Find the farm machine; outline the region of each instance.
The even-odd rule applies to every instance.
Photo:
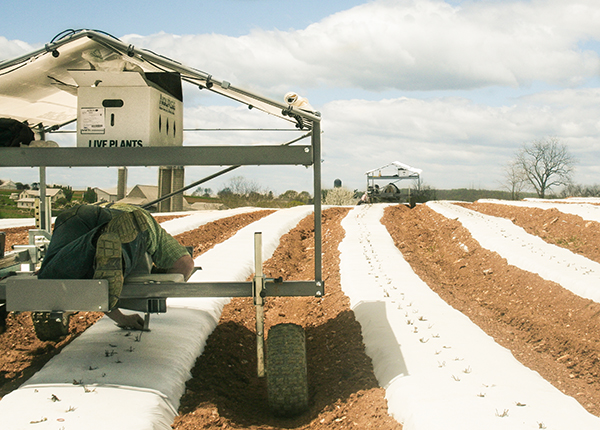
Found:
[[[411,188],[400,188],[397,184],[403,180],[411,180],[419,182],[422,170],[414,168],[400,162],[396,161],[384,166],[366,172],[367,186],[367,190],[359,201],[359,204],[368,203],[390,202],[399,203],[409,203],[411,207],[414,206],[414,196],[411,195]]]
[[[100,279],[37,279],[35,272],[43,261],[46,248],[51,238],[50,207],[46,198],[46,169],[58,167],[131,166],[229,166],[223,172],[242,166],[277,165],[313,167],[314,197],[321,196],[321,115],[287,96],[278,101],[235,86],[231,83],[149,51],[136,48],[100,31],[71,30],[60,34],[49,43],[34,52],[0,63],[0,117],[15,120],[28,126],[42,145],[19,145],[0,148],[0,168],[30,167],[39,168],[39,225],[29,233],[29,243],[6,251],[0,260],[0,312],[29,311],[39,317],[36,325],[38,336],[49,340],[67,333],[69,314],[76,311],[108,311],[108,281]],[[264,303],[271,296],[308,296],[319,297],[323,295],[321,236],[321,200],[314,198],[315,257],[314,280],[284,281],[265,278],[262,269],[262,244],[260,232],[255,233],[255,273],[252,280],[244,282],[184,282],[181,275],[157,275],[149,273],[149,266],[140,268],[135,279],[126,279],[118,307],[144,313],[147,328],[152,313],[167,312],[166,299],[172,297],[253,297],[256,310],[256,324],[258,375],[266,377],[269,405],[276,415],[292,415],[302,413],[308,406],[308,393],[304,328],[290,323],[275,325],[264,340]],[[248,107],[279,118],[300,136],[283,144],[214,146],[183,146],[183,108],[182,83],[223,96]],[[77,146],[43,145],[50,133],[59,132],[68,124],[76,124]],[[183,189],[162,196],[169,197]],[[308,138],[309,143],[297,143]]]

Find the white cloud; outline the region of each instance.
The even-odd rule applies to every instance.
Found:
[[[438,0],[377,0],[337,13],[303,29],[288,31],[255,29],[245,36],[233,37],[218,34],[176,35],[161,33],[150,36],[128,35],[122,40],[146,48],[239,85],[277,99],[291,89],[304,93],[323,92],[321,111],[323,115],[323,185],[329,188],[338,177],[350,188],[364,188],[364,172],[396,160],[424,169],[424,181],[438,188],[473,186],[498,187],[502,179],[502,167],[523,143],[546,136],[556,136],[569,145],[579,163],[575,180],[584,183],[595,183],[600,162],[600,89],[586,88],[600,73],[599,53],[581,48],[600,39],[600,3],[594,0],[468,1],[456,7]],[[207,92],[186,92],[185,128],[288,127],[286,123],[239,106],[212,106]],[[243,168],[239,172],[280,193],[290,188],[312,190],[306,169]],[[288,140],[284,134],[207,132],[185,136],[188,143],[276,143]],[[495,88],[496,95],[509,86],[513,94],[523,94],[523,88],[535,88],[539,82],[555,90],[525,96],[491,106],[469,100],[483,87]],[[376,100],[336,100],[330,95],[340,88],[368,92]],[[0,58],[25,50],[24,45],[0,38]],[[416,98],[409,90],[435,91],[435,96]],[[402,90],[407,97],[396,97]]]
[[[547,136],[555,136],[568,145],[574,156],[580,160],[575,180],[584,183],[596,183],[594,167],[600,163],[597,155],[600,143],[600,103],[594,103],[600,96],[600,89],[556,91],[520,99],[512,106],[490,107],[459,98],[438,98],[426,100],[403,98],[375,102],[358,100],[330,102],[322,108],[324,123],[324,183],[339,177],[353,187],[361,187],[366,171],[397,160],[424,170],[423,177],[426,182],[438,188],[464,187],[470,184],[490,188],[498,188],[503,180],[502,166],[512,159],[517,149],[525,143]]]
[[[280,92],[284,83],[313,87],[321,85],[340,87],[353,87],[375,90],[396,89],[413,90],[469,89],[492,85],[521,86],[538,80],[565,85],[576,85],[600,72],[600,61],[597,52],[580,50],[579,45],[591,38],[599,38],[600,3],[591,1],[567,2],[547,0],[537,1],[470,2],[456,7],[437,0],[378,0],[337,13],[302,30],[288,31],[253,30],[250,34],[237,38],[214,34],[178,36],[161,33],[149,37],[129,36],[125,38],[128,42],[146,47],[228,79],[237,84],[258,85],[264,90]]]
[[[17,40],[9,40],[4,37],[0,36],[0,62],[4,60],[15,58],[21,55],[23,55],[31,51],[35,48],[27,43]]]

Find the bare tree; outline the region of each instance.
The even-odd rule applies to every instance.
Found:
[[[525,180],[533,187],[540,198],[544,198],[547,192],[551,187],[570,184],[575,162],[570,154],[566,145],[561,143],[557,138],[545,138],[547,139],[534,141],[528,145],[526,143],[516,156],[515,164],[516,168],[520,170]]]
[[[511,194],[511,200],[517,200],[520,198],[520,194],[525,187],[527,181],[522,171],[519,166],[515,160],[514,160],[505,166],[505,186]]]
[[[249,180],[242,176],[235,176],[230,179],[228,188],[235,194],[247,196],[253,193],[262,193],[263,191],[260,185],[255,181]]]

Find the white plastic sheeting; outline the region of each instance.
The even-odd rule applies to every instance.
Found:
[[[138,430],[170,429],[194,361],[202,353],[207,338],[218,322],[223,306],[229,299],[192,298],[168,300],[168,313],[151,317],[151,332],[139,333],[120,330],[105,316],[73,342],[21,387],[0,400],[0,428],[14,430],[35,428],[40,429],[110,429]],[[205,269],[195,273],[191,280],[243,281],[253,273],[254,231],[263,231],[263,259],[269,258],[279,243],[278,239],[312,211],[312,206],[301,206],[293,209],[281,210],[242,229],[230,239],[197,258],[195,262]],[[172,223],[168,229],[175,232],[176,226]],[[180,222],[189,224],[189,219],[183,218]],[[222,215],[231,214],[221,210]]]
[[[245,213],[261,210],[261,208],[256,208],[245,207],[241,208],[224,210],[212,210],[193,212],[172,213],[175,215],[184,215],[184,217],[173,219],[162,223],[161,226],[170,234],[174,236],[193,229],[197,228],[202,225],[227,217],[238,215]],[[154,214],[158,216],[171,214]]]
[[[446,202],[427,202],[428,207],[449,218],[456,219],[471,232],[474,239],[478,241],[483,248],[496,252],[510,264],[525,270],[538,274],[543,278],[557,283],[581,297],[600,302],[600,264],[560,247],[549,244],[539,237],[528,234],[525,230],[512,223],[509,219],[490,216]]]
[[[352,210],[342,223],[347,235],[339,247],[341,254],[341,281],[343,290],[350,298],[352,308],[362,328],[366,351],[372,358],[375,372],[380,384],[386,388],[389,412],[408,430],[459,430],[502,429],[509,430],[546,428],[551,429],[600,429],[600,419],[588,413],[578,402],[562,393],[534,372],[520,364],[509,351],[496,343],[465,316],[445,303],[414,273],[380,222],[385,205],[361,205]]]
[[[376,377],[385,389],[390,413],[408,430],[553,429],[600,429],[600,419],[586,412],[574,399],[563,394],[534,372],[519,364],[509,351],[497,344],[466,317],[443,301],[411,270],[380,221],[385,205],[362,205],[353,209],[343,221],[347,236],[340,245],[342,286],[361,325],[367,353],[372,357]],[[103,319],[76,340],[22,387],[0,400],[0,428],[19,429],[93,429],[97,428],[132,429],[169,429],[192,361],[202,352],[206,338],[216,323],[225,299],[169,299],[169,313],[151,318],[152,332],[142,334],[141,343],[117,328],[107,319]],[[302,207],[278,212],[241,230],[236,236],[201,256],[196,262],[205,269],[194,275],[196,280],[232,280],[250,275],[253,269],[252,255],[254,231],[263,231],[265,260],[277,245],[279,237],[311,211]],[[553,265],[553,258],[549,255],[544,265]]]
[[[522,207],[539,208],[544,210],[554,208],[564,213],[582,217],[584,220],[600,222],[600,198],[570,198],[572,199],[560,200],[529,199],[522,201],[510,201],[491,199],[481,199],[477,202],[485,203],[502,204]]]

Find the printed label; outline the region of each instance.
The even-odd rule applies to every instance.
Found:
[[[98,139],[90,140],[88,142],[88,147],[144,147],[142,140],[129,139],[116,140],[102,139],[103,140]]]
[[[103,108],[81,108],[80,113],[81,122],[80,127],[80,134],[105,134],[105,117]]]
[[[174,100],[164,96],[164,95],[160,94],[159,103],[159,109],[171,114],[175,114],[176,106],[176,104]]]

